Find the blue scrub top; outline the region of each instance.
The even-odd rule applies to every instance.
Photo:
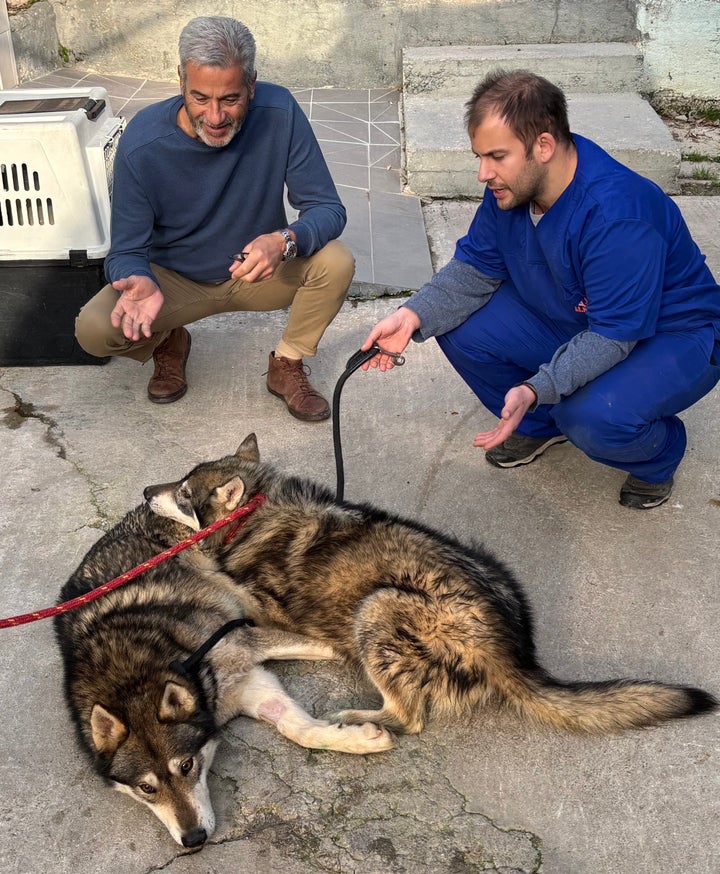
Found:
[[[720,341],[720,290],[693,239],[676,204],[657,185],[619,163],[589,139],[574,134],[579,159],[573,181],[535,227],[526,204],[503,212],[491,195],[484,198],[466,235],[457,242],[455,257],[470,264],[489,277],[512,281],[526,305],[548,318],[577,325],[577,332],[588,328],[613,340],[636,341],[663,332],[713,325],[716,339]]]

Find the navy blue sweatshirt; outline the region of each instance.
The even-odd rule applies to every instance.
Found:
[[[196,281],[217,282],[229,279],[230,257],[259,235],[288,227],[283,194],[287,185],[288,202],[300,215],[289,227],[296,233],[299,256],[308,256],[342,233],[347,217],[309,121],[287,88],[259,81],[242,128],[226,146],[214,149],[180,130],[176,120],[183,98],[178,96],[142,109],[131,121],[119,142],[114,168],[110,250],[105,262],[105,274],[110,282],[133,275],[146,275],[156,280],[149,265],[152,261]]]

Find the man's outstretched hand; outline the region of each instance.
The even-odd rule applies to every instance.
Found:
[[[133,275],[129,277],[112,282],[113,287],[122,294],[111,313],[111,322],[114,328],[122,328],[123,333],[126,338],[136,341],[140,339],[141,334],[148,338],[152,336],[152,325],[162,306],[164,299],[162,293],[157,285],[153,280],[146,276]]]
[[[385,351],[398,354],[403,352],[407,346],[414,333],[420,326],[420,320],[415,312],[405,307],[401,307],[375,325],[361,347],[363,351],[369,350],[374,343]],[[369,367],[377,368],[382,372],[392,369],[395,364],[391,356],[378,354],[361,366],[363,370],[367,371]]]
[[[501,413],[501,417],[496,427],[490,431],[477,433],[472,444],[487,451],[503,443],[517,428],[520,422],[526,413],[535,403],[537,399],[533,389],[524,384],[510,388],[505,397],[505,405]]]

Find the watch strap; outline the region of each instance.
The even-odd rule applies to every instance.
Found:
[[[285,248],[282,256],[282,260],[287,261],[297,256],[297,246],[288,229],[281,229],[279,232],[283,237],[285,241]]]

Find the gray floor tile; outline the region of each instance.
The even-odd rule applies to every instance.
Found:
[[[374,192],[397,193],[401,192],[402,188],[402,174],[400,169],[394,169],[390,166],[371,166],[369,169],[369,176],[370,190]]]
[[[158,98],[133,98],[127,99],[108,94],[110,104],[114,113],[123,117],[128,121],[135,115],[138,110],[154,103],[158,102]]]
[[[421,207],[419,199],[402,194],[389,194],[381,192],[370,192],[370,204],[373,250],[373,263],[375,275],[383,277],[383,281],[399,287],[417,288],[430,279],[433,270],[427,246]]]
[[[88,75],[81,71],[70,69],[59,69],[40,77],[30,82],[26,82],[18,87],[22,88],[65,87],[72,87]]]
[[[92,85],[106,88],[108,93],[120,96],[131,97],[135,95],[143,85],[145,80],[140,78],[124,77],[108,77],[93,73],[88,75],[83,81],[82,85]]]
[[[367,142],[368,138],[368,124],[363,122],[353,121],[344,121],[322,122],[311,121],[312,127],[318,139],[342,142]]]
[[[343,143],[327,141],[322,141],[321,143],[324,155],[328,161],[332,160],[338,163],[344,163],[361,166],[368,166],[371,162],[369,156],[369,148],[367,144],[363,143]]]
[[[400,170],[401,166],[401,155],[400,146],[394,143],[380,145],[369,145],[368,150],[368,159],[371,167],[382,166]]]
[[[369,105],[366,101],[362,103],[318,103],[315,99],[312,104],[310,117],[313,122],[320,121],[332,123],[337,121],[344,122],[356,120],[367,124],[369,117]]]
[[[328,161],[328,166],[336,184],[363,189],[366,191],[370,189],[369,169],[367,163],[363,166]]]
[[[375,145],[394,144],[399,145],[400,141],[400,126],[398,122],[393,123],[389,122],[375,123],[369,124],[370,142]]]
[[[363,102],[367,103],[369,98],[369,93],[368,89],[353,89],[331,88],[318,88],[313,90],[314,100],[326,103],[334,102],[338,103],[349,102],[354,103]]]
[[[368,93],[369,102],[380,103],[388,103],[398,106],[400,101],[400,91],[397,89],[370,89]]]

